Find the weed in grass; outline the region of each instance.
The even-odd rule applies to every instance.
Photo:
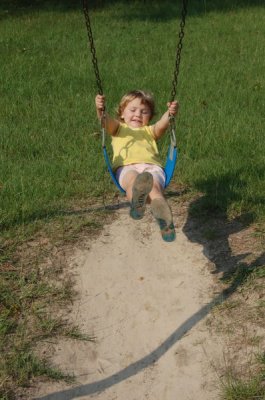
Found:
[[[234,271],[230,271],[225,274],[222,280],[227,283],[228,283],[239,286],[243,284],[244,283],[251,285],[252,280],[256,282],[257,277],[258,278],[263,278],[265,275],[265,267],[263,266],[249,266],[245,264],[241,264],[237,266],[237,267]]]
[[[263,266],[262,266],[258,268],[256,268],[254,272],[254,276],[257,278],[264,278],[265,276],[265,265]]]
[[[12,317],[12,312],[8,311],[10,310],[4,309],[6,310],[1,310],[0,315],[0,338],[2,338],[6,336],[7,335],[11,334],[16,331],[17,324],[16,320]]]
[[[242,302],[239,300],[227,300],[217,306],[215,307],[217,307],[219,311],[230,310],[236,308],[241,305]]]
[[[249,338],[248,339],[247,345],[248,343],[251,346],[257,346],[262,343],[263,339],[264,339],[263,337],[258,335],[255,335]]]
[[[261,353],[263,354],[258,354],[257,356],[257,360],[263,365],[264,365],[265,368],[265,352]]]
[[[252,350],[249,354],[248,345],[244,342],[245,354],[243,360],[228,353],[225,357],[225,365],[226,363],[225,371],[222,375],[221,382],[222,391],[221,398],[224,400],[264,400],[265,396],[265,387],[264,385],[265,371],[263,359],[263,353],[254,354]],[[226,358],[234,357],[230,360]]]
[[[17,349],[13,351],[11,357],[7,361],[5,365],[8,375],[12,377],[20,386],[28,386],[29,380],[35,377],[42,376],[46,376],[52,379],[57,380],[61,379],[69,382],[73,382],[73,377],[62,373],[62,372],[52,367],[45,361],[41,361],[35,357],[31,350],[27,346],[24,348]]]
[[[255,230],[253,234],[254,237],[260,237],[265,239],[265,227],[261,224],[257,224],[255,228]]]
[[[65,330],[64,335],[65,336],[74,339],[78,340],[85,341],[95,342],[96,338],[96,337],[83,333],[80,331],[79,327],[75,326],[73,326],[68,329]]]
[[[265,389],[262,383],[262,377],[256,377],[248,381],[243,380],[234,378],[231,374],[226,378],[226,382],[224,386],[223,400],[264,400],[265,393]]]
[[[50,317],[47,315],[40,315],[40,313],[38,313],[38,327],[41,333],[41,338],[49,337],[61,334],[65,328],[66,324],[61,318],[54,318]]]
[[[259,308],[260,308],[264,309],[265,307],[265,300],[259,300],[257,303],[256,307]]]

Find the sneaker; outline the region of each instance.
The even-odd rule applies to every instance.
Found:
[[[173,223],[170,223],[168,226],[165,220],[161,219],[157,219],[158,224],[159,224],[161,235],[163,240],[167,242],[171,242],[175,240],[176,239],[176,235],[175,228]]]
[[[172,213],[170,208],[168,204],[164,198],[160,198],[158,199],[154,199],[151,204],[151,206],[152,212],[160,228],[161,235],[163,240],[167,242],[171,242],[175,240],[176,236],[174,225],[172,219]]]
[[[130,216],[134,219],[139,219],[143,218],[146,206],[146,202],[149,194],[152,189],[153,185],[153,177],[150,173],[146,172],[143,172],[136,177],[132,190],[132,200],[131,205]]]

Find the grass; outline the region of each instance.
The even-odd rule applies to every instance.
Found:
[[[263,380],[262,376],[258,376],[254,378],[248,382],[229,376],[228,379],[228,383],[225,389],[225,393],[223,399],[228,400],[264,400],[264,391],[262,388],[262,384]]]
[[[77,211],[71,214],[34,222],[28,225],[16,226],[11,229],[2,232],[0,244],[1,255],[0,272],[0,352],[6,356],[1,358],[0,365],[0,398],[8,400],[16,398],[16,391],[20,388],[27,387],[30,381],[40,376],[46,376],[51,379],[73,381],[73,377],[65,374],[53,367],[44,357],[38,358],[34,351],[38,344],[52,338],[66,337],[75,340],[84,340],[95,341],[94,337],[85,332],[81,332],[78,327],[72,325],[65,317],[65,313],[70,306],[74,296],[73,286],[71,275],[66,273],[67,259],[74,243],[82,244],[82,236],[96,235],[103,223],[107,222],[109,217],[107,213],[97,212],[88,213],[84,214]]]
[[[256,359],[258,366],[256,371],[251,373],[246,377],[242,378],[231,368],[227,371],[223,380],[223,389],[222,400],[264,400],[265,396],[264,384],[265,374],[265,370],[264,353],[256,355]]]
[[[39,266],[48,254],[63,243],[70,243],[79,238],[81,233],[92,234],[100,227],[100,220],[107,218],[106,214],[66,214],[64,210],[74,210],[79,203],[84,208],[102,198],[103,194],[112,195],[115,190],[105,172],[98,123],[95,113],[94,98],[97,91],[94,74],[87,46],[87,37],[80,1],[1,1],[0,10],[0,53],[3,61],[0,66],[0,264],[0,338],[1,352],[8,353],[7,362],[3,360],[0,369],[0,392],[3,399],[12,399],[16,386],[27,385],[31,377],[37,374],[52,374],[45,362],[40,366],[33,356],[31,344],[44,337],[55,334],[71,334],[75,337],[87,337],[74,329],[69,331],[61,320],[48,317],[52,298],[54,302],[68,304],[71,298],[71,283],[64,280],[60,261],[55,267],[42,270]],[[265,11],[261,0],[206,1],[198,2],[190,0],[189,5],[177,94],[181,107],[177,123],[177,134],[180,156],[174,180],[204,195],[194,211],[200,214],[221,211],[230,219],[247,216],[261,227],[257,234],[264,235],[265,157],[264,124],[265,86],[264,68],[265,52],[263,41],[265,30]],[[153,92],[157,103],[157,116],[163,112],[170,96],[179,26],[179,8],[177,2],[165,1],[149,1],[101,1],[94,2],[91,18],[100,71],[109,112],[113,113],[123,93],[134,88],[144,88]],[[219,235],[210,228],[205,234],[206,239],[213,240]],[[239,271],[232,279],[246,281],[246,272]],[[168,137],[159,145],[165,157]],[[59,276],[60,290],[56,284]]]
[[[264,385],[265,377],[264,339],[264,301],[262,300],[264,296],[264,282],[265,266],[257,266],[253,265],[249,269],[244,265],[240,265],[235,271],[231,272],[225,277],[224,281],[231,286],[237,286],[237,291],[229,298],[221,304],[216,306],[213,314],[210,318],[210,326],[212,322],[218,332],[228,338],[227,352],[224,370],[220,375],[221,399],[226,400],[263,400],[265,397],[265,389]]]
[[[57,6],[53,11],[50,2],[41,12],[28,8],[18,17],[5,15],[1,22],[1,53],[4,60],[1,67],[1,92],[0,183],[1,187],[0,220],[1,227],[8,227],[15,223],[21,224],[66,207],[70,200],[86,196],[100,196],[102,192],[104,167],[99,140],[93,133],[99,130],[94,108],[95,80],[87,47],[87,38],[81,9],[64,11]],[[175,178],[206,194],[205,205],[222,209],[234,216],[251,210],[256,218],[264,218],[264,142],[263,137],[264,115],[264,47],[261,42],[264,32],[264,10],[258,6],[239,9],[232,7],[223,14],[211,7],[209,11],[199,10],[191,3],[187,22],[177,96],[182,106],[178,121],[178,140],[180,159]],[[100,71],[109,111],[113,112],[122,94],[133,87],[143,87],[151,90],[156,97],[158,114],[162,113],[170,95],[178,30],[178,8],[167,3],[161,8],[165,15],[160,15],[158,2],[151,13],[141,2],[133,2],[125,8],[121,1],[93,12],[92,20]],[[133,37],[127,27],[127,22],[133,25]],[[140,71],[138,58],[139,54],[146,54],[142,57]],[[112,190],[112,186],[107,184],[107,190]]]

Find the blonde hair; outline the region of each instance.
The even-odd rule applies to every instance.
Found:
[[[154,100],[152,94],[141,90],[133,90],[124,95],[121,100],[117,110],[117,116],[120,121],[122,121],[122,114],[128,103],[137,98],[141,99],[141,103],[148,106],[150,110],[150,120],[152,119],[155,114],[155,105]]]

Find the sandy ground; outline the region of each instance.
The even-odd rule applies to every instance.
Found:
[[[67,339],[49,345],[52,356],[52,362],[64,371],[76,376],[76,382],[71,385],[64,383],[43,383],[34,390],[34,399],[51,400],[83,399],[114,400],[140,400],[144,399],[159,400],[212,400],[218,398],[220,384],[216,367],[222,355],[222,344],[219,337],[213,337],[207,329],[206,320],[210,310],[215,301],[213,291],[213,280],[200,244],[191,242],[183,232],[183,225],[176,215],[177,239],[172,243],[162,242],[158,228],[148,209],[143,221],[134,221],[129,218],[127,207],[117,211],[119,217],[104,228],[100,236],[89,243],[89,250],[75,250],[70,263],[75,276],[78,295],[68,318],[82,330],[96,337],[95,343],[78,341]]]

